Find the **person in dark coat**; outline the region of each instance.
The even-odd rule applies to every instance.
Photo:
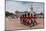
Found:
[[[26,24],[26,12],[24,15],[24,20],[23,21],[25,26]]]
[[[34,25],[36,25],[37,24],[36,19],[37,18],[35,14],[34,17]]]
[[[29,19],[30,13],[28,13],[28,17],[27,22],[28,20],[27,24],[30,25],[29,21],[30,23]]]

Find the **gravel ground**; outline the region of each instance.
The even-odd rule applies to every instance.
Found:
[[[44,21],[43,18],[40,18],[36,19],[36,20],[38,24],[37,25],[32,27],[26,26],[20,23],[20,19],[18,18],[19,19],[15,18],[15,19],[10,18],[6,18],[6,30],[14,30],[18,29],[16,30],[21,29],[43,29],[44,28],[43,21]]]

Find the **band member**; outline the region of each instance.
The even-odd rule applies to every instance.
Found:
[[[20,19],[21,25],[22,23],[22,17],[21,15]]]
[[[23,14],[20,18],[20,21],[22,25],[24,22],[24,16]]]
[[[27,24],[27,25],[31,25],[30,24],[29,21],[30,23],[29,19],[30,13],[28,13]]]
[[[30,27],[32,27],[34,25],[33,20],[33,15],[31,13],[31,22]]]
[[[24,25],[24,15],[22,15],[22,22]]]
[[[33,17],[32,15],[31,23],[33,27],[36,23],[37,25],[36,19],[35,21],[36,17],[34,17],[37,15],[34,15]]]
[[[23,20],[25,26],[26,24],[26,12],[24,15],[24,19]]]
[[[36,15],[34,15],[34,25],[36,25],[37,24],[36,19]]]

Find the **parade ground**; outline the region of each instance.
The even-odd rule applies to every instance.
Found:
[[[29,26],[24,25],[20,23],[20,18],[13,18],[15,19],[8,17],[6,17],[6,21],[5,19],[6,25],[5,26],[6,30],[21,30],[21,29],[23,30],[27,29],[25,30],[30,29],[28,30],[33,29],[43,29],[44,27],[44,19],[42,18],[37,18],[36,20],[38,24],[34,26],[31,27]]]

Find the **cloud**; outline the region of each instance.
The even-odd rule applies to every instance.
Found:
[[[25,11],[26,10],[29,11],[31,6],[31,2],[25,2],[23,1],[21,2],[22,1],[14,2],[14,1],[8,1],[6,2],[6,10],[10,11],[10,12],[13,12],[17,10],[19,10],[19,11]],[[35,10],[36,12],[39,12],[39,11],[41,12],[41,11],[43,11],[43,4],[42,3],[41,4],[40,3],[33,3],[33,10]],[[37,10],[37,11],[36,10]]]

